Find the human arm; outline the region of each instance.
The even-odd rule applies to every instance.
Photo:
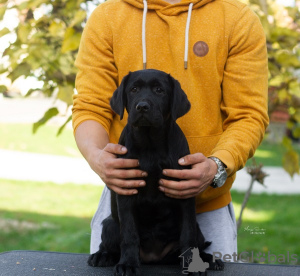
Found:
[[[120,155],[127,153],[127,149],[121,145],[109,143],[109,137],[105,129],[98,122],[91,120],[86,120],[77,127],[75,134],[75,138],[78,148],[89,164],[91,168],[95,171],[109,188],[119,194],[126,195],[131,195],[137,193],[137,187],[144,186],[146,181],[140,180],[134,180],[134,178],[142,177],[146,176],[147,173],[135,168],[138,167],[138,160],[134,159],[127,159],[117,158],[117,154]]]
[[[142,171],[138,170],[138,161],[118,158],[116,156],[126,153],[126,149],[120,145],[110,143],[109,131],[115,115],[111,109],[110,104],[110,99],[118,84],[118,71],[115,64],[112,43],[112,34],[108,23],[104,5],[101,5],[94,10],[87,23],[83,32],[78,54],[75,65],[78,69],[76,80],[76,88],[78,93],[74,95],[73,100],[72,118],[76,143],[79,149],[91,167],[100,177],[107,186],[117,193],[129,195],[138,191],[135,188],[145,181],[137,180],[130,180],[131,178],[142,177]],[[117,139],[110,140],[117,141]]]
[[[246,5],[240,12],[230,37],[228,55],[225,67],[222,85],[223,97],[220,108],[224,118],[223,123],[223,132],[217,144],[210,154],[218,158],[226,164],[228,176],[231,176],[244,167],[248,159],[252,157],[263,138],[269,122],[268,111],[268,59],[265,33],[258,18]]]
[[[262,140],[268,123],[267,104],[268,80],[266,41],[264,33],[258,18],[245,6],[240,12],[229,36],[228,54],[223,74],[222,89],[222,99],[220,103],[220,109],[223,119],[223,132],[219,140],[211,151],[207,153],[207,156],[214,156],[221,160],[226,166],[226,170],[229,177],[232,177],[237,171],[243,167],[248,159],[253,156],[256,149]],[[209,167],[214,165],[216,171],[216,165],[205,157],[198,159],[192,166],[189,174],[187,171],[166,170],[168,176],[177,178],[181,181],[162,180],[162,188],[171,195],[176,196],[190,194],[195,194],[197,190],[200,192],[204,191],[212,182],[213,176]],[[197,182],[194,180],[198,174]],[[208,178],[202,177],[209,174]],[[199,171],[195,171],[196,167]],[[194,193],[190,193],[193,189]]]

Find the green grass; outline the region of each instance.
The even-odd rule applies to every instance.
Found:
[[[90,221],[97,207],[102,189],[102,187],[87,185],[75,185],[71,184],[59,185],[51,183],[47,183],[0,180],[0,252],[12,250],[35,250],[82,253],[89,253],[90,231]],[[298,255],[298,264],[300,264],[299,231],[300,223],[298,219],[300,195],[287,196],[262,194],[260,195],[252,194],[244,213],[242,225],[238,233],[238,253],[245,252],[263,253],[277,255],[290,253]],[[232,196],[237,218],[244,195],[233,191]],[[256,228],[265,229],[265,234],[252,234],[244,229]]]
[[[77,185],[69,184],[59,185],[51,183],[44,183],[6,180],[0,179],[0,252],[14,250],[35,250],[64,252],[89,253],[90,227],[90,221],[97,207],[103,187],[88,185]]]
[[[63,131],[61,135],[57,136],[56,135],[58,128],[57,126],[49,125],[45,125],[39,128],[36,134],[32,134],[32,124],[10,124],[0,123],[0,131],[1,135],[0,144],[0,149],[3,149],[38,153],[71,156],[72,157],[80,157],[81,155],[76,145],[72,129],[67,128]]]
[[[269,143],[265,141],[259,146],[259,147],[256,151],[256,152],[254,156],[256,160],[257,164],[262,164],[265,166],[275,166],[282,167],[282,159],[286,151],[286,150],[282,144]],[[294,144],[294,147],[297,153],[300,155],[300,144]],[[248,165],[252,164],[252,160],[248,160],[247,165]]]
[[[261,253],[268,257],[268,253],[279,256],[280,254],[285,255],[285,264],[292,264],[287,262],[287,254],[297,254],[298,264],[300,264],[299,230],[300,228],[299,211],[300,195],[282,195],[252,194],[243,215],[243,221],[241,227],[238,232],[238,249],[239,253],[244,252],[254,252],[255,255]],[[232,197],[237,218],[240,212],[241,204],[245,195],[237,192],[232,192]],[[252,234],[248,229],[255,229],[253,228],[265,229],[264,234]]]
[[[22,151],[38,153],[60,155],[75,157],[82,157],[76,145],[73,135],[72,129],[66,128],[61,135],[57,137],[56,135],[58,128],[57,126],[49,125],[44,125],[38,130],[36,134],[32,134],[32,124],[10,124],[0,123],[0,131],[1,135],[0,144],[0,149],[4,149]],[[255,153],[255,158],[258,164],[262,163],[265,166],[282,166],[282,158],[285,152],[285,148],[281,145],[263,142]],[[300,155],[300,145],[294,147]],[[251,164],[251,159],[247,164]]]

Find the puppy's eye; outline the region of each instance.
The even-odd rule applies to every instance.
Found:
[[[156,93],[160,94],[164,92],[164,90],[160,87],[156,87],[155,90]]]
[[[134,93],[136,93],[138,91],[137,87],[133,86],[135,87],[132,87],[130,91]]]

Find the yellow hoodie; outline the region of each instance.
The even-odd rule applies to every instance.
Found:
[[[96,8],[90,17],[84,30],[76,63],[79,70],[76,81],[78,94],[74,96],[73,119],[74,131],[82,121],[93,119],[101,124],[109,134],[112,143],[117,143],[121,132],[127,121],[127,113],[122,121],[110,108],[109,101],[114,91],[122,79],[128,72],[143,69],[143,62],[147,67],[162,70],[170,74],[180,82],[192,105],[190,112],[177,121],[185,134],[189,143],[191,153],[200,152],[207,156],[216,156],[226,164],[229,177],[223,187],[214,189],[210,187],[197,196],[196,205],[197,212],[211,211],[225,206],[231,202],[230,189],[235,178],[236,171],[242,168],[255,151],[262,139],[268,122],[267,107],[267,57],[265,36],[258,18],[247,6],[236,0],[185,0],[173,5],[161,0],[108,0]]]

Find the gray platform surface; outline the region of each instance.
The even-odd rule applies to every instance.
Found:
[[[112,267],[102,268],[94,268],[87,265],[88,254],[61,253],[53,252],[29,251],[12,251],[8,252],[0,253],[0,276],[12,276],[45,275],[58,276],[62,275],[83,276],[94,276],[98,275],[105,276],[109,276],[113,275],[112,271]],[[219,271],[208,271],[206,275],[219,276],[263,276],[261,275],[272,276],[300,276],[300,266],[286,266],[237,263],[226,263],[225,270],[221,272]],[[180,267],[174,266],[143,266],[141,268],[141,275],[149,276],[178,275],[183,275]]]

